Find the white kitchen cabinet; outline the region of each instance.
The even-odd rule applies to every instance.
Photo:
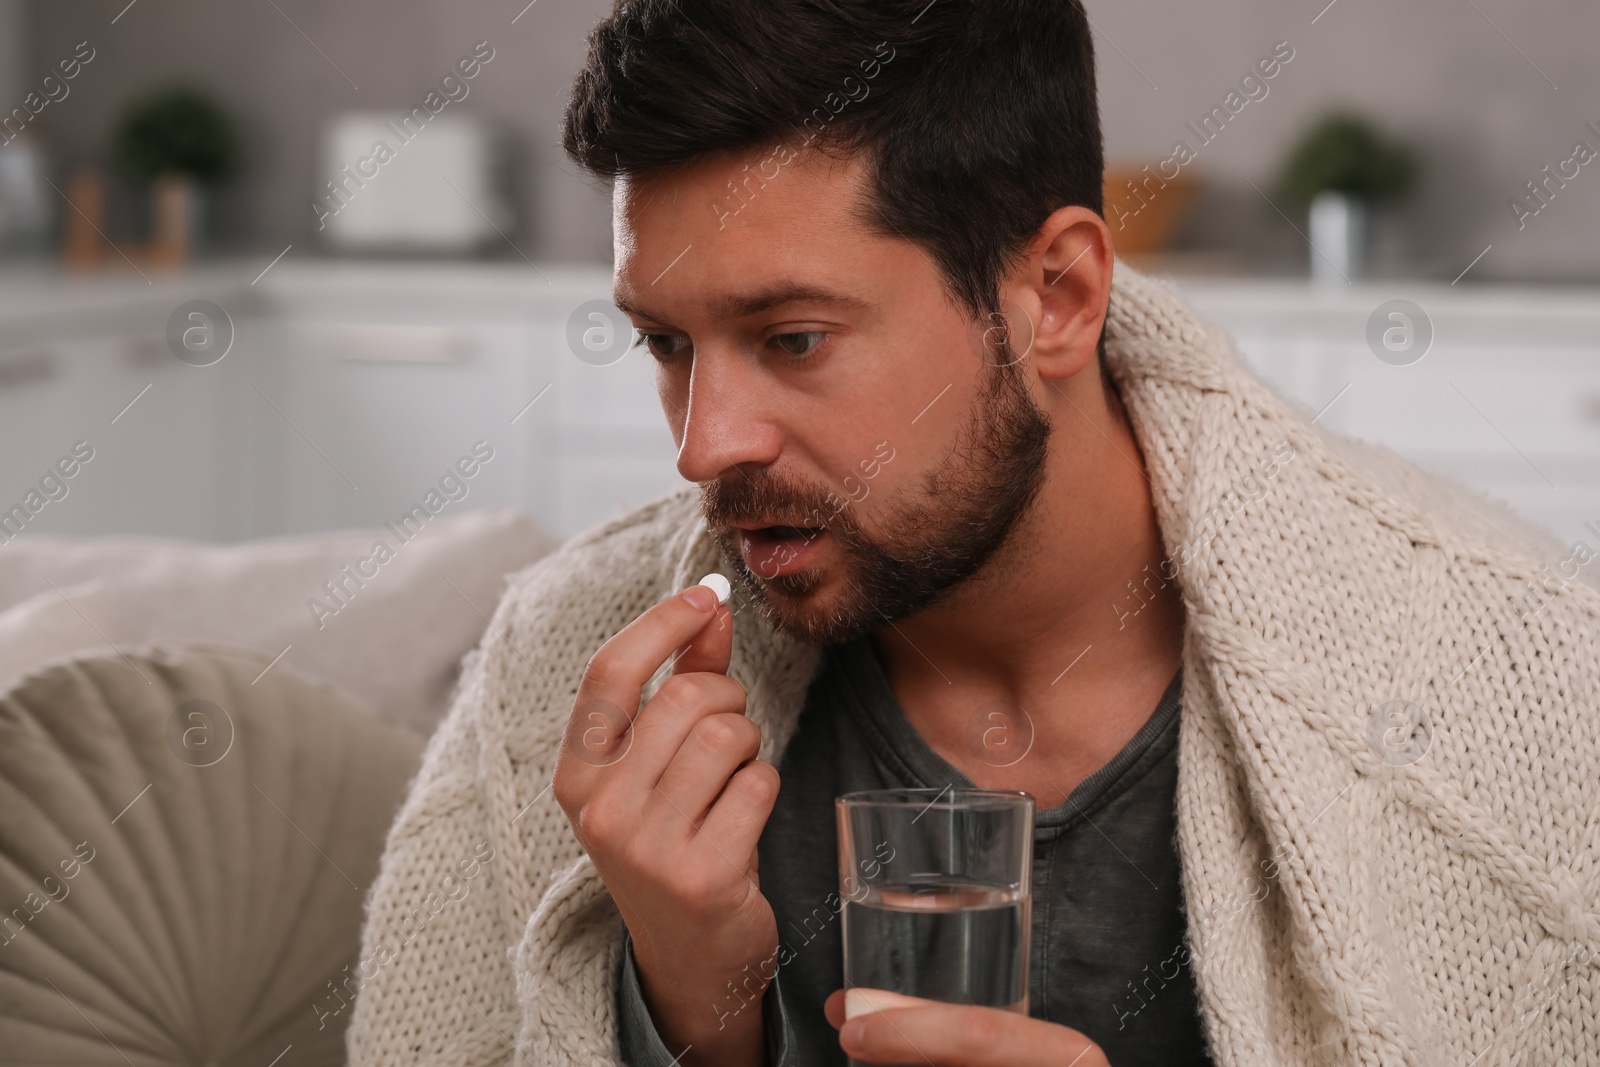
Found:
[[[1175,286],[1198,313],[1228,330],[1253,369],[1331,429],[1390,448],[1420,466],[1503,501],[1568,542],[1581,538],[1600,548],[1586,522],[1600,527],[1600,290],[1492,288],[1368,282],[1324,292],[1298,283],[1188,280]],[[1378,308],[1395,299],[1407,299],[1423,310],[1434,334],[1426,354],[1404,366],[1380,360],[1367,340],[1368,322]]]
[[[177,361],[165,347],[165,317],[180,301],[161,293],[145,308],[108,329],[96,323],[79,324],[65,314],[58,322],[24,323],[0,331],[0,463],[0,507],[9,510],[76,441],[86,441],[94,455],[66,485],[66,496],[46,504],[26,525],[32,533],[87,534],[111,531],[156,534],[180,532],[208,540],[238,536],[225,486],[237,474],[240,444],[234,406],[229,400],[228,366],[197,368]],[[244,321],[235,351],[247,349],[255,340]]]
[[[260,434],[256,456],[265,508],[258,527],[293,534],[333,526],[378,526],[410,511],[481,440],[480,451],[493,456],[458,487],[447,477],[446,488],[462,499],[445,504],[442,514],[474,507],[523,506],[523,485],[531,458],[527,426],[510,424],[530,380],[528,324],[514,317],[467,321],[444,315],[399,314],[380,318],[372,309],[357,308],[338,317],[290,312],[282,318],[271,366],[251,378],[247,396]]]
[[[568,321],[581,305],[608,296],[611,276],[603,269],[534,270],[477,264],[455,267],[295,265],[267,293],[281,332],[273,374],[282,415],[258,459],[292,530],[354,524],[359,513],[393,517],[408,508],[473,441],[486,439],[497,451],[464,504],[519,506],[555,536],[565,537],[683,484],[672,467],[671,441],[660,415],[650,369],[635,352],[606,367],[579,360],[568,345]]]

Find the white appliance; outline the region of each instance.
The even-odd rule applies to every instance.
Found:
[[[42,250],[48,245],[53,219],[53,194],[47,190],[45,160],[25,130],[23,135],[0,148],[0,248],[7,250]]]
[[[336,115],[327,127],[312,204],[319,235],[332,250],[369,253],[398,252],[469,254],[507,239],[513,220],[503,178],[503,158],[497,133],[477,117],[447,110],[434,114],[419,106],[411,112],[353,112]]]

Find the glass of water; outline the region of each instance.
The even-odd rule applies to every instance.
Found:
[[[953,1003],[981,1005],[1027,1014],[1034,796],[1022,791],[903,788],[846,793],[836,799],[843,926],[844,979],[846,989],[862,987]]]

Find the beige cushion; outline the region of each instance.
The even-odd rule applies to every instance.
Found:
[[[0,695],[0,1035],[0,1062],[83,1067],[268,1064],[292,1045],[279,1067],[343,1063],[342,1033],[350,1014],[330,987],[357,970],[362,906],[391,822],[421,756],[419,738],[280,663],[261,675],[271,657],[217,647],[158,647],[97,653],[54,665]]]
[[[342,687],[382,715],[426,735],[443,715],[463,657],[481,638],[499,599],[506,575],[544,556],[556,543],[519,512],[503,508],[434,519],[405,545],[381,529],[267,539],[224,546],[157,538],[19,538],[0,548],[0,600],[19,599],[0,615],[0,688],[60,657],[77,652],[161,641],[208,641],[256,649],[272,657],[289,648],[282,662]],[[392,561],[365,567],[370,576],[360,588],[347,581],[346,605],[318,620],[307,603],[313,598],[333,607],[322,585],[368,554],[379,537],[395,549]]]

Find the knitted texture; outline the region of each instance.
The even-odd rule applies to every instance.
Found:
[[[1177,569],[1187,615],[1177,806],[1190,955],[1208,1039],[1219,1067],[1331,1064],[1600,1064],[1600,713],[1600,598],[1590,565],[1569,581],[1573,555],[1502,508],[1425,475],[1379,448],[1338,439],[1247,372],[1226,334],[1196,318],[1164,284],[1118,261],[1106,323],[1107,359],[1142,450],[1163,539]],[[624,929],[613,902],[547,788],[585,663],[601,643],[651,605],[723,565],[689,487],[581,534],[513,578],[393,825],[367,908],[362,957],[395,949],[364,981],[347,1039],[352,1067],[420,1064],[617,1065],[613,993]],[[748,690],[747,714],[763,729],[762,758],[778,763],[819,662],[818,651],[774,632],[737,592],[731,676]],[[463,893],[434,911],[425,904],[481,839],[495,851]],[[1155,959],[1141,993],[1161,996]]]

